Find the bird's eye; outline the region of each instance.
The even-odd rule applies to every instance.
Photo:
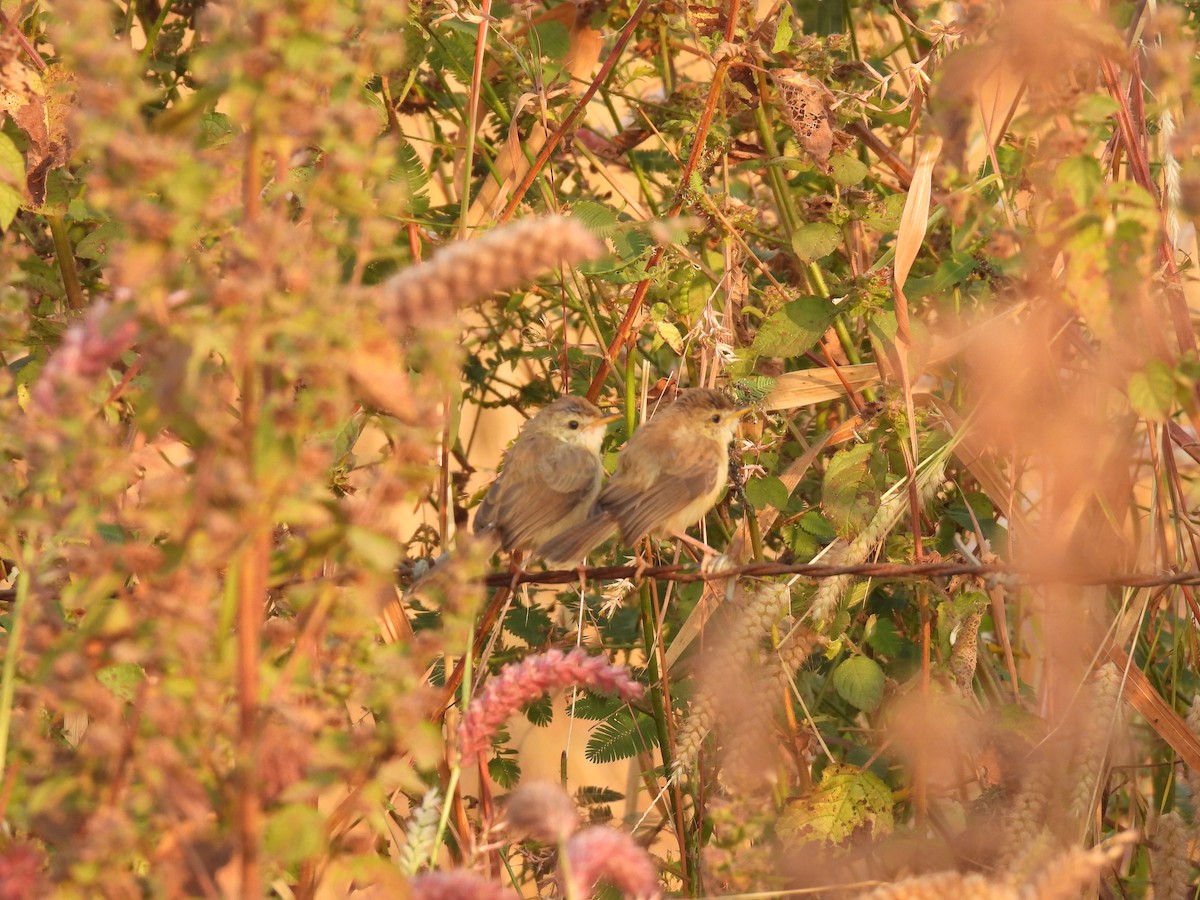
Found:
[[[572,420],[568,422],[568,428],[572,430],[577,430],[580,426],[580,422],[577,420]]]
[[[719,413],[712,414],[711,420],[713,423],[718,424],[720,423],[722,418]]]

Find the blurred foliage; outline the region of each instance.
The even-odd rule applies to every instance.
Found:
[[[812,886],[952,868],[1027,875],[1058,850],[1099,841],[1173,811],[1197,826],[1196,772],[1091,673],[1113,642],[1180,724],[1200,691],[1194,588],[1081,587],[1079,573],[1195,571],[1200,362],[1195,335],[1195,218],[1200,215],[1195,4],[968,2],[408,3],[377,0],[15,2],[0,23],[0,370],[4,670],[0,704],[0,869],[30,896],[347,896],[372,889],[406,897],[407,879],[430,861],[495,873],[493,800],[525,775],[502,734],[484,785],[461,785],[441,685],[474,643],[487,648],[464,689],[532,649],[582,639],[636,670],[652,691],[638,708],[587,694],[567,698],[575,737],[590,760],[634,766],[635,795],[584,782],[565,760],[561,774],[593,821],[624,821],[661,862],[664,891],[689,896]],[[467,553],[457,577],[403,592],[429,561],[456,548],[496,461],[473,451],[500,406],[528,415],[561,393],[588,394],[626,414],[606,439],[606,463],[669,385],[728,384],[764,407],[734,444],[734,485],[705,523],[708,542],[742,560],[840,564],[995,558],[1049,573],[1032,585],[979,577],[768,580],[787,587],[784,608],[754,607],[758,580],[589,582],[584,589],[538,589],[479,627],[487,562]],[[609,254],[402,334],[389,325],[387,280],[463,236],[550,211],[568,214],[604,240]],[[881,379],[833,400],[771,404],[782,375],[876,363]],[[1125,896],[1140,896],[1164,867],[1144,839],[1105,875]],[[550,891],[542,850],[514,837],[499,850],[514,881]],[[560,708],[546,700],[524,709],[535,742]],[[732,702],[708,683],[736,650]],[[398,640],[381,641],[379,616],[400,609]],[[693,626],[745,637],[718,651]],[[1106,711],[1116,724],[1102,734],[1079,726]],[[633,549],[610,546],[592,562],[624,562]],[[1024,845],[998,839],[1024,821]],[[678,752],[689,726],[698,756]]]

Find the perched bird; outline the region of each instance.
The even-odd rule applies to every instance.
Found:
[[[728,449],[739,420],[750,408],[739,408],[721,391],[696,387],[684,391],[635,432],[618,456],[616,471],[597,496],[588,517],[541,544],[535,552],[551,565],[576,564],[618,529],[625,544],[633,547],[645,535],[676,536],[711,553],[711,549],[685,535],[684,530],[704,516],[720,496],[728,478]]]
[[[620,414],[606,416],[587,400],[566,395],[545,407],[528,421],[504,457],[503,467],[476,512],[473,529],[480,538],[494,535],[502,548],[510,553],[534,548],[586,517],[598,493],[604,472],[599,452],[606,424],[620,418]]]

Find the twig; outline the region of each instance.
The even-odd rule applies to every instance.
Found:
[[[735,577],[766,577],[780,575],[797,575],[814,579],[820,579],[847,575],[880,578],[944,577],[967,575],[983,577],[996,576],[1026,584],[1057,583],[1080,585],[1106,585],[1139,588],[1174,585],[1200,585],[1200,569],[1171,573],[1122,572],[1101,574],[1067,570],[1027,569],[1004,563],[986,564],[933,562],[909,564],[871,563],[844,566],[801,563],[760,562],[730,567],[716,574],[702,572],[696,567],[676,564],[646,567],[641,570],[642,577],[686,583]],[[485,585],[495,587],[524,584],[565,584],[578,582],[581,570],[569,569],[540,572],[500,573],[485,576],[482,580]],[[636,578],[639,571],[636,566],[599,566],[582,569],[585,578],[603,581]]]

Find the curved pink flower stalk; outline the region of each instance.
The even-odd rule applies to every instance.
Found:
[[[489,681],[471,703],[458,730],[459,745],[464,761],[486,751],[500,726],[522,706],[535,700],[551,690],[576,685],[601,693],[616,694],[626,701],[642,698],[644,690],[623,666],[609,665],[603,656],[590,656],[580,647],[566,653],[555,649],[505,667]]]
[[[409,882],[411,900],[520,900],[515,891],[468,871],[456,870],[457,871],[434,872],[413,876]]]
[[[570,890],[564,888],[564,892],[579,897],[590,897],[598,882],[607,881],[619,890],[623,897],[650,900],[661,896],[656,869],[648,853],[628,835],[609,827],[595,826],[579,831],[568,840],[565,851],[569,869]]]
[[[48,359],[32,392],[33,406],[50,415],[59,414],[59,397],[73,385],[96,379],[124,352],[133,345],[139,330],[137,322],[131,319],[106,321],[110,307],[107,302],[98,302],[89,311],[83,320],[71,326],[63,335],[59,346]]]

